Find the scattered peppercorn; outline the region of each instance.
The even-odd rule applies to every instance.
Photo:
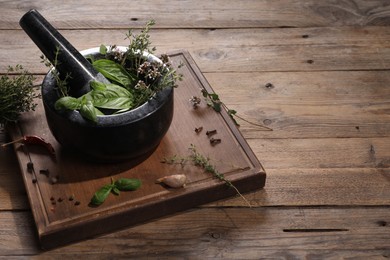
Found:
[[[37,183],[37,179],[35,178],[33,178],[32,181],[32,183],[35,183],[33,184]]]
[[[34,164],[31,162],[27,162],[27,170],[30,174],[34,169]]]
[[[76,206],[80,205],[81,204],[80,201],[77,201],[73,204]]]
[[[50,173],[48,169],[41,169],[39,172],[39,173],[47,176],[48,177]]]

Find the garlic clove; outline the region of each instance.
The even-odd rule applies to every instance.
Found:
[[[175,175],[171,175],[160,178],[155,181],[158,183],[162,183],[172,188],[180,188],[185,186],[186,180],[186,175],[182,174],[173,174]]]

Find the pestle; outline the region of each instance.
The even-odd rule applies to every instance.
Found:
[[[56,68],[60,75],[70,74],[71,79],[68,79],[69,93],[71,96],[78,97],[90,91],[90,87],[89,83],[94,80],[109,83],[109,81],[100,73],[95,70],[88,60],[81,55],[48,21],[36,10],[32,9],[25,14],[19,21],[21,27],[39,48],[52,64],[54,64],[55,56],[57,50],[59,47],[59,52],[57,56],[57,64]]]

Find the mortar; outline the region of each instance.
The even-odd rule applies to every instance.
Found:
[[[75,153],[81,153],[86,159],[101,162],[114,162],[126,160],[132,160],[140,162],[148,157],[157,147],[168,130],[173,119],[173,85],[157,93],[144,104],[132,110],[118,114],[98,116],[96,123],[83,118],[77,110],[69,111],[59,111],[54,108],[55,102],[60,98],[56,87],[56,81],[51,70],[46,75],[42,84],[42,100],[49,129],[57,141],[64,147]],[[72,96],[78,97],[89,91],[89,81],[94,80],[108,82],[105,78],[92,67],[85,56],[99,54],[99,48],[92,48],[79,52],[35,10],[31,10],[21,18],[20,23],[22,27],[41,50],[52,62],[56,48],[61,47],[61,51],[57,58],[62,66],[57,68],[61,76],[72,71],[72,80],[69,85]],[[162,61],[152,55],[146,54],[149,60]],[[121,47],[124,52],[126,49]]]

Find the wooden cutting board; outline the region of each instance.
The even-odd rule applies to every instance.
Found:
[[[188,100],[193,96],[202,97],[200,90],[204,88],[211,94],[213,91],[187,51],[181,51],[170,54],[174,67],[181,62],[185,65],[180,69],[185,78],[175,90],[174,98],[175,106],[173,122],[168,132],[154,153],[140,164],[130,161],[112,164],[102,164],[88,162],[68,151],[63,150],[51,134],[47,125],[41,102],[35,111],[24,114],[18,124],[10,129],[11,138],[15,140],[25,135],[39,135],[52,144],[56,151],[56,158],[50,156],[43,147],[29,145],[15,144],[15,148],[36,225],[41,246],[47,249],[110,232],[191,208],[202,204],[237,195],[235,190],[189,162],[183,165],[162,163],[163,158],[186,157],[190,155],[189,146],[194,145],[201,154],[210,158],[216,169],[235,185],[241,193],[247,192],[262,188],[265,184],[266,173],[226,111],[217,113],[203,101],[196,110]],[[123,192],[118,196],[111,194],[100,207],[90,207],[89,203],[94,193],[102,186],[122,177],[127,178],[139,178],[142,182],[141,188],[135,191]],[[177,189],[169,188],[155,183],[157,179],[172,174],[184,174],[188,177],[186,187]],[[221,139],[221,143],[212,146],[206,133],[209,129],[218,131],[213,137]],[[27,163],[33,163],[33,170],[28,170]],[[197,127],[204,127],[200,133],[194,132]]]

